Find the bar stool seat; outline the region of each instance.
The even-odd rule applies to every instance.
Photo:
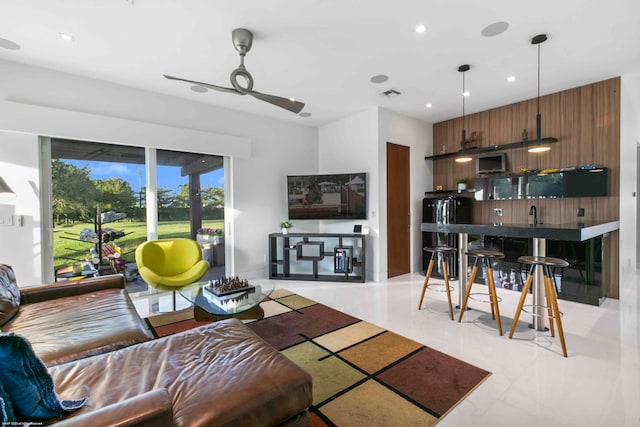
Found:
[[[437,254],[442,254],[442,268],[444,279],[444,289],[447,294],[450,318],[453,320],[453,309],[451,299],[451,290],[452,288],[449,284],[449,276],[447,263],[449,256],[456,253],[458,249],[448,246],[437,246],[433,247],[424,247],[422,251],[431,253],[431,255],[424,282],[418,308],[419,311],[422,306],[423,300],[433,268]]]
[[[543,280],[546,303],[547,305],[538,308],[547,309],[549,319],[549,329],[552,337],[555,337],[554,328],[554,320],[557,327],[563,353],[564,357],[567,357],[567,353],[562,324],[561,319],[561,313],[559,310],[553,279],[552,269],[558,267],[562,268],[566,267],[570,264],[562,259],[550,257],[532,256],[522,256],[518,258],[518,262],[529,266],[527,276],[514,317],[513,323],[510,330],[509,338],[512,338],[520,315],[523,310],[525,300],[533,279],[534,270],[538,265],[543,267],[544,278]]]
[[[488,290],[489,300],[491,307],[492,318],[496,320],[499,334],[501,337],[503,334],[498,304],[499,300],[497,294],[491,264],[492,260],[504,258],[504,254],[498,251],[487,249],[476,249],[465,252],[467,256],[476,257],[469,278],[458,321],[461,322],[463,315],[466,310],[471,291],[478,269],[478,263],[481,262],[484,266]]]

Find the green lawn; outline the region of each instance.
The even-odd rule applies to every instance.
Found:
[[[91,259],[90,250],[92,243],[79,241],[78,237],[81,230],[85,228],[94,229],[93,224],[87,223],[77,223],[72,225],[65,225],[57,226],[54,231],[54,269],[59,267],[88,259]],[[115,223],[105,224],[102,228],[111,228],[115,230],[122,230],[127,234],[123,237],[116,240],[117,245],[122,249],[122,253],[127,262],[133,262],[135,249],[140,244],[146,240],[146,222],[126,221],[121,221]],[[190,221],[163,221],[158,224],[159,238],[190,237]],[[203,227],[223,229],[224,225],[224,220],[204,221]]]

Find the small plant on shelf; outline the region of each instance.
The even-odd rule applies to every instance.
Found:
[[[291,228],[293,224],[287,220],[280,222],[280,226],[283,234],[287,234],[289,228]]]
[[[469,182],[469,178],[463,177],[465,178],[456,178],[455,181],[458,191],[461,191],[466,189]]]

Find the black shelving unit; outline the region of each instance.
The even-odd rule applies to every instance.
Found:
[[[361,234],[325,233],[271,233],[269,237],[269,279],[344,282],[365,282],[366,261],[366,236]]]

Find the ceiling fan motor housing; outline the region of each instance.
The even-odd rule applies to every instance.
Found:
[[[243,28],[237,28],[232,31],[232,41],[235,48],[243,57],[247,52],[249,52],[252,46],[252,41],[253,37],[252,32],[248,30]]]

